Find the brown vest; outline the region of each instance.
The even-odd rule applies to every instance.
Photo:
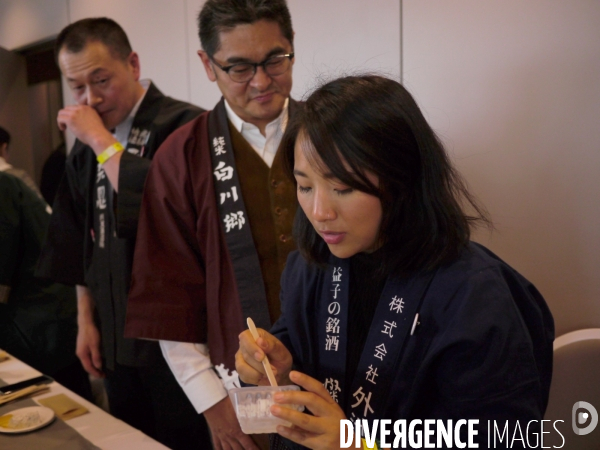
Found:
[[[259,155],[233,126],[230,121],[229,126],[240,185],[247,213],[263,276],[271,321],[273,324],[279,317],[281,312],[279,296],[280,290],[280,279],[288,254],[297,248],[291,234],[297,205],[297,198],[293,182],[287,178],[283,171],[283,153],[278,151],[270,169]]]

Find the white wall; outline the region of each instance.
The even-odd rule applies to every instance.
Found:
[[[293,71],[294,85],[292,96],[299,100],[313,85],[317,76],[326,77],[357,69],[385,71],[397,79],[400,74],[400,2],[396,0],[373,0],[366,2],[359,0],[287,0],[295,32],[294,45],[296,56]],[[200,47],[196,18],[205,0],[187,0],[187,21],[189,57],[189,65],[191,77],[191,102],[211,109],[221,96],[216,85],[208,81],[196,52]]]
[[[456,0],[440,2],[403,0],[403,49],[404,81],[450,150],[473,190],[490,210],[497,229],[492,235],[481,233],[478,238],[530,279],[547,299],[554,313],[558,334],[580,328],[600,326],[600,233],[600,27],[600,2],[593,0],[572,0],[568,2],[550,2],[543,0]]]
[[[480,233],[477,237],[538,285],[554,311],[559,334],[579,327],[600,326],[600,278],[597,274],[600,263],[600,233],[596,232],[600,218],[600,44],[600,3],[596,0],[552,2],[545,0],[429,0],[288,0],[295,31],[294,97],[300,98],[316,79],[355,70],[380,70],[398,79],[402,67],[404,82],[423,108],[435,129],[439,132],[471,186],[490,211],[498,230],[491,235]],[[84,17],[103,15],[112,17],[124,26],[141,58],[143,76],[152,78],[165,93],[211,109],[220,96],[216,86],[208,82],[195,52],[199,47],[195,18],[204,0],[0,0],[0,46],[11,49],[56,35],[65,24]]]
[[[120,23],[126,31],[133,47],[140,54],[142,77],[151,78],[164,93],[176,98],[189,101],[210,110],[221,97],[216,85],[207,79],[196,52],[200,47],[197,31],[196,17],[203,4],[204,0],[15,0],[0,0],[0,47],[12,49],[55,36],[67,24],[86,17],[108,16]],[[295,49],[296,55],[293,96],[300,99],[312,85],[317,76],[329,77],[355,69],[384,71],[395,78],[400,77],[400,4],[398,0],[373,0],[367,3],[360,0],[288,0],[295,31]],[[66,105],[74,102],[63,83]],[[67,141],[69,148],[75,139],[67,132]]]
[[[142,77],[151,78],[163,92],[177,99],[190,100],[189,83],[189,76],[187,68],[188,52],[186,46],[186,19],[185,0],[104,0],[100,1],[78,0],[70,0],[70,22],[74,22],[83,18],[104,16],[112,18],[120,24],[126,32],[133,48],[140,56],[142,72]]]
[[[86,17],[104,16],[111,17],[124,27],[134,49],[139,53],[142,67],[142,76],[151,78],[167,94],[211,109],[220,97],[218,88],[207,80],[196,52],[200,47],[197,31],[196,17],[205,0],[105,0],[101,1],[79,0],[0,0],[0,46],[10,50],[53,37],[67,24]],[[312,86],[317,76],[330,76],[357,69],[383,71],[398,79],[400,74],[400,3],[396,0],[373,0],[367,3],[360,0],[289,0],[295,34],[296,63],[294,69],[294,97],[299,98]],[[66,96],[68,102],[73,100]]]
[[[0,47],[10,50],[23,47],[55,36],[59,30],[68,24],[68,0],[0,0]]]

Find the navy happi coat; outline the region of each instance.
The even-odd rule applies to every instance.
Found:
[[[345,355],[336,354],[354,345],[352,330],[345,329],[343,289],[350,286],[345,276],[354,276],[347,261],[331,257],[329,266],[325,270],[308,264],[298,252],[291,254],[282,277],[282,315],[270,331],[286,345],[293,356],[294,368],[320,380],[336,399],[349,419],[423,419],[479,419],[479,448],[487,448],[487,420],[519,421],[523,427],[530,420],[542,420],[547,405],[552,369],[553,319],[544,299],[532,284],[483,246],[471,242],[457,260],[427,274],[416,274],[410,279],[388,278],[376,309],[368,336],[357,368],[345,368]],[[354,382],[344,387],[344,373],[356,369]]]

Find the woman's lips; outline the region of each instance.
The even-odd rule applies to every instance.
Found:
[[[346,234],[347,233],[341,232],[320,232],[321,235],[325,242],[330,245],[335,244],[339,244],[344,238]]]

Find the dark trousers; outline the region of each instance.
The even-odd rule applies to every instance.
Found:
[[[71,365],[56,372],[52,376],[56,381],[87,400],[94,403],[89,376],[78,359],[71,364]]]
[[[203,415],[197,413],[176,380],[162,355],[159,363],[151,367],[134,367],[117,364],[114,371],[108,371],[105,383],[111,414],[165,445],[173,450],[212,449],[210,433]]]

